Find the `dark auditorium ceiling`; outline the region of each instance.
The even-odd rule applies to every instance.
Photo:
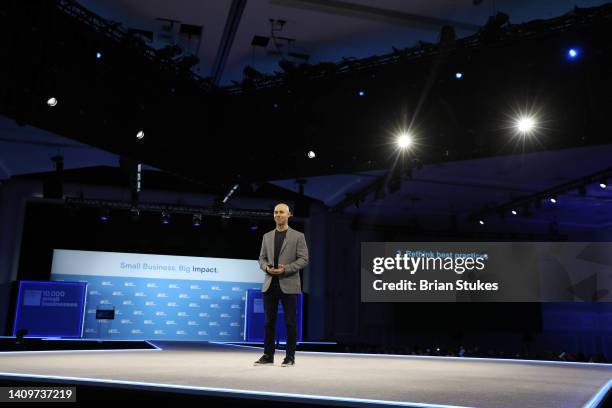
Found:
[[[402,48],[413,45],[418,41],[437,42],[443,25],[453,25],[459,38],[475,33],[496,10],[509,14],[511,23],[515,24],[537,19],[547,19],[564,14],[575,6],[590,7],[606,3],[606,1],[562,0],[552,1],[536,0],[254,0],[113,0],[78,0],[81,4],[103,17],[121,23],[124,27],[151,32],[153,47],[167,44],[167,33],[162,26],[172,26],[171,31],[201,59],[196,72],[205,77],[214,75],[214,69],[221,59],[225,60],[219,80],[222,85],[241,78],[244,65],[250,65],[262,72],[278,71],[279,51],[271,40],[271,19],[286,21],[276,36],[286,38],[277,42],[281,52],[300,54],[296,59],[307,57],[310,64],[325,61],[336,62],[344,58],[361,58],[389,53],[393,47]],[[267,47],[251,46],[254,36],[268,37]],[[197,27],[190,39],[180,33],[182,25]],[[226,25],[234,35],[232,40],[226,31]],[[224,57],[224,47],[228,48]]]
[[[608,39],[612,6],[582,9],[604,3],[600,1],[354,1],[286,0],[183,1],[85,0],[78,3],[109,21],[101,22],[67,0],[22,2],[15,0],[1,4],[0,75],[10,78],[0,93],[0,114],[16,123],[0,124],[12,134],[3,141],[17,150],[26,145],[12,139],[33,128],[76,141],[70,157],[84,157],[82,144],[95,148],[86,151],[104,164],[124,155],[147,165],[211,185],[215,193],[224,194],[235,184],[285,179],[295,188],[295,179],[307,179],[306,194],[313,191],[314,179],[342,174],[377,174],[393,168],[397,151],[393,143],[400,126],[414,132],[418,143],[414,160],[407,163],[426,169],[483,161],[496,157],[520,157],[521,153],[554,152],[608,143],[612,106],[610,99],[610,46]],[[536,138],[522,139],[513,136],[507,120],[527,108],[537,113],[542,121]],[[195,51],[200,60],[192,69],[200,76],[194,79],[188,65],[164,52],[164,47],[174,39],[186,50]],[[510,24],[482,28],[494,10],[507,12]],[[449,46],[440,43],[440,28],[446,25],[454,26],[457,40]],[[564,56],[570,46],[583,47],[584,57],[570,62]],[[422,200],[422,193],[408,193],[409,208]],[[313,197],[335,207],[339,203],[314,193]],[[271,18],[280,48],[271,43]],[[353,189],[337,185],[337,192],[355,193],[359,183]],[[45,103],[50,96],[59,97],[55,108]],[[147,136],[140,142],[134,135],[143,128]],[[466,72],[461,82],[454,78],[458,70]],[[317,153],[314,161],[306,157],[309,149]],[[134,37],[150,38],[143,47]],[[61,10],[51,10],[49,5],[59,4]]]

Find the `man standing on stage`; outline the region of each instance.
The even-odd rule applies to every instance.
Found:
[[[254,365],[273,365],[275,348],[274,340],[275,336],[275,329],[278,307],[278,300],[282,301],[287,336],[286,347],[286,356],[282,363],[283,367],[295,365],[295,352],[297,340],[297,319],[296,314],[298,293],[301,293],[301,287],[299,271],[308,264],[308,250],[305,239],[304,234],[289,227],[288,220],[291,215],[289,208],[286,204],[280,203],[274,207],[274,219],[277,227],[263,236],[259,260],[260,268],[265,272],[265,276],[262,288],[264,305],[265,323],[264,355]]]

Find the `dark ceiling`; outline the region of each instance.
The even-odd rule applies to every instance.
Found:
[[[386,17],[366,2],[355,3],[351,14],[323,12],[317,2],[260,2],[273,11],[288,9],[308,22],[303,34],[313,35],[311,54],[321,56],[302,64],[293,58],[275,59],[278,75],[252,65],[232,88],[217,86],[215,78],[205,74],[214,64],[169,47],[156,49],[133,33],[69,1],[9,1],[1,3],[2,76],[7,79],[0,94],[0,112],[22,125],[30,125],[200,182],[209,191],[224,194],[233,184],[316,177],[341,173],[383,172],[400,168],[398,177],[405,177],[414,169],[460,161],[607,144],[612,110],[610,43],[612,7],[608,5],[589,9],[568,9],[556,18],[515,24],[503,14],[487,21],[488,11],[474,7],[453,9],[450,2],[434,2],[424,9],[396,5],[395,14]],[[417,25],[435,36],[435,41],[414,42],[415,37],[377,57],[337,60],[344,48],[337,46],[336,63],[323,63],[323,43],[339,44],[351,35],[359,39],[369,25],[387,26],[391,36],[401,15],[404,26]],[[127,8],[126,19],[145,14],[154,19],[162,14],[161,3],[119,2],[115,9]],[[539,124],[532,138],[518,138],[512,124],[520,114],[536,116]],[[408,153],[398,153],[394,140],[401,130],[412,133],[416,144]],[[247,3],[244,23],[251,35],[266,35],[248,21],[261,21],[266,13],[251,11]],[[178,2],[168,13],[181,11],[180,21],[187,22],[185,11],[196,3]],[[524,11],[518,22],[534,17],[550,17],[543,6],[531,14]],[[245,69],[244,57],[228,58],[225,67]],[[460,28],[448,29],[443,39],[435,25],[454,24]],[[580,58],[571,61],[566,56],[570,46],[580,50]],[[354,27],[337,28],[334,24],[355,20]],[[376,22],[363,20],[365,10],[377,16]],[[237,42],[235,53],[247,52],[243,42]],[[59,103],[51,108],[45,101],[55,96]],[[221,8],[212,15],[227,16],[229,11]],[[316,15],[321,19],[320,31],[316,29]],[[144,139],[134,137],[143,129]],[[161,8],[143,12],[156,5]],[[313,150],[315,158],[306,157]]]

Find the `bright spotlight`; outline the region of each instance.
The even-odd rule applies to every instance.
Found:
[[[403,133],[398,136],[397,140],[397,144],[399,148],[403,150],[408,148],[412,146],[413,141],[411,135],[410,135],[406,133]]]
[[[533,132],[536,126],[536,123],[534,118],[525,116],[526,117],[520,117],[516,122],[516,127],[519,133],[524,134],[528,134]]]
[[[139,130],[137,133],[136,137],[140,140],[144,138],[144,132],[143,130]]]
[[[359,97],[360,96],[364,96],[365,95],[365,91],[361,90],[358,92]]]
[[[575,48],[572,48],[568,50],[567,55],[570,59],[576,59],[579,55],[579,50]]]
[[[479,220],[479,224],[482,225],[484,225],[484,221],[483,220]]]
[[[550,202],[554,204],[558,203],[557,202],[556,198],[550,198]]]
[[[463,73],[461,72],[456,72],[455,77],[455,78],[459,80],[460,79],[462,79],[463,75]]]
[[[511,211],[512,215],[517,215],[517,211],[515,210],[513,210]]]
[[[314,159],[316,156],[315,152],[311,150],[312,151],[308,151],[307,156],[310,159]]]
[[[102,53],[100,52],[96,52],[96,59],[101,59],[102,57]]]
[[[53,107],[57,105],[58,101],[55,97],[52,97],[47,100],[47,105],[51,107]]]

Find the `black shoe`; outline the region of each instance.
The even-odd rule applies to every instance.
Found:
[[[264,354],[260,359],[253,363],[257,366],[260,365],[273,365],[274,361],[274,358],[268,355]]]
[[[281,365],[283,367],[293,366],[295,365],[295,361],[294,358],[289,357],[285,357]]]

